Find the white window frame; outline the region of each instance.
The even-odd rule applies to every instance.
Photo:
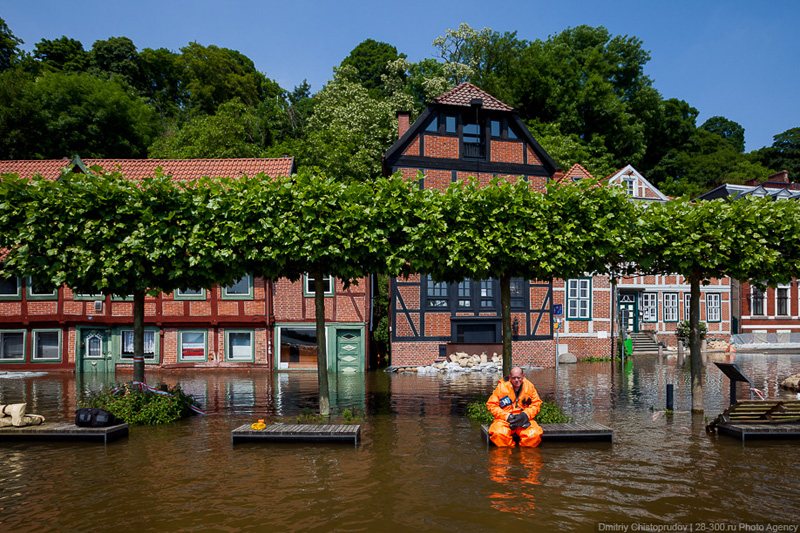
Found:
[[[307,273],[303,277],[303,286],[304,296],[309,297],[315,297],[315,292],[311,286],[311,283],[315,281],[314,277]],[[326,285],[324,292],[325,296],[334,296],[334,281],[331,275],[323,275],[323,281]]]
[[[32,343],[31,362],[60,362],[62,359],[62,333],[60,329],[33,329],[32,334],[33,341]],[[58,355],[55,357],[38,357],[37,354],[39,346],[39,336],[43,333],[57,333],[57,347]]]
[[[664,292],[662,295],[662,314],[663,322],[668,323],[678,322],[679,318],[678,314],[679,310],[678,301],[678,292]]]
[[[222,288],[222,299],[235,300],[252,300],[254,297],[254,283],[252,274],[248,273],[231,285]],[[229,290],[232,286],[237,284],[245,278],[248,280],[248,294],[240,293],[229,294]]]
[[[766,294],[753,284],[750,292],[750,316],[766,316],[767,309],[766,308]],[[756,300],[760,300],[760,310],[757,314],[755,304]],[[759,296],[757,299],[757,295]]]
[[[684,293],[684,320],[686,321],[690,320],[691,293]]]
[[[641,299],[642,307],[642,318],[643,322],[651,323],[658,322],[658,292],[644,292]]]
[[[254,362],[255,356],[255,331],[251,329],[232,329],[228,330],[226,329],[224,333],[224,355],[226,361],[235,362]],[[249,354],[248,356],[244,357],[239,356],[235,357],[231,355],[230,334],[248,334],[250,339]]]
[[[26,330],[16,329],[9,330],[0,330],[0,337],[10,333],[13,334],[22,334],[22,352],[20,357],[12,358],[0,358],[0,364],[9,363],[17,363],[25,361],[26,349],[27,334]],[[2,341],[0,338],[0,350],[4,349],[3,348]]]
[[[786,317],[791,316],[792,312],[791,307],[791,290],[789,285],[778,285],[775,289],[775,315],[777,316]],[[786,313],[780,313],[780,309],[779,302],[780,301],[779,294],[780,290],[786,290],[785,306],[786,304]]]
[[[178,340],[177,338],[178,356],[178,362],[206,362],[208,359],[208,330],[188,329],[177,330]],[[183,335],[189,333],[199,333],[203,335],[203,343],[204,351],[203,356],[183,356],[183,346],[184,344]]]
[[[721,293],[706,293],[706,322],[710,323],[713,322],[722,322],[721,313]]]
[[[567,280],[567,320],[591,320],[591,308],[592,282],[591,278],[577,278]]]

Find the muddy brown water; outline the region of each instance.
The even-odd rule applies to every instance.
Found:
[[[164,427],[133,427],[128,439],[106,445],[69,443],[0,443],[0,531],[209,530],[340,531],[519,531],[542,530],[609,531],[640,531],[652,524],[695,531],[742,531],[800,522],[799,441],[770,441],[742,444],[731,437],[706,435],[704,417],[689,414],[689,369],[677,369],[674,359],[641,358],[631,368],[611,370],[610,362],[561,366],[556,387],[554,370],[533,370],[528,373],[544,397],[554,397],[576,421],[596,421],[614,428],[614,443],[546,443],[536,450],[486,448],[477,425],[463,416],[468,400],[489,395],[497,377],[476,374],[427,376],[378,372],[332,380],[334,408],[364,412],[361,444],[231,444],[230,430],[258,418],[292,417],[316,406],[316,377],[314,373],[212,372],[201,370],[147,375],[150,382],[179,383],[199,400],[209,414]],[[52,420],[71,418],[78,388],[95,388],[114,377],[96,376],[77,383],[74,375],[52,373],[31,378],[7,373],[0,378],[0,403],[27,401],[30,409]],[[800,356],[739,356],[735,361],[769,397],[794,397],[778,389],[779,380],[800,370]],[[727,404],[728,382],[715,367],[708,368],[706,388],[706,417],[716,416]],[[675,414],[663,413],[666,383],[675,383]]]

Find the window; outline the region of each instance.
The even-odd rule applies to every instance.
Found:
[[[481,321],[479,322],[454,322],[454,342],[459,343],[496,343],[500,340],[499,329],[499,324],[495,321]]]
[[[33,352],[32,361],[60,361],[61,357],[61,330],[33,330]]]
[[[510,287],[511,305],[512,309],[526,309],[526,297],[527,281],[522,278],[512,278],[510,282]]]
[[[0,331],[0,361],[4,362],[15,361],[24,361],[25,331]]]
[[[664,322],[678,322],[678,293],[663,293],[663,318]]]
[[[279,368],[289,369],[304,368],[316,368],[317,362],[317,339],[315,327],[279,327],[279,334],[280,339],[279,350]]]
[[[587,278],[582,279],[570,279],[567,283],[567,319],[584,320],[589,320],[591,317],[591,280]]]
[[[57,299],[57,289],[48,283],[35,280],[28,276],[27,293],[28,298],[35,299]]]
[[[456,117],[449,115],[445,116],[445,133],[457,133],[457,126]]]
[[[480,125],[476,123],[465,123],[462,129],[463,151],[463,156],[466,158],[484,158],[484,148],[483,137]]]
[[[84,300],[101,301],[105,301],[105,296],[100,293],[95,294],[93,293],[86,293],[74,292],[74,300]]]
[[[507,137],[510,139],[515,140],[519,138],[512,128],[510,124],[509,123],[507,130]]]
[[[497,137],[497,138],[501,137],[501,122],[498,120],[491,120],[490,123],[490,132],[492,137]]]
[[[5,299],[17,299],[21,297],[21,290],[19,278],[15,277],[9,278],[0,278],[0,300]]]
[[[717,293],[706,293],[706,318],[707,322],[721,322],[721,296]]]
[[[187,288],[183,289],[177,289],[173,295],[175,300],[206,300],[206,293],[205,289],[196,289]]]
[[[458,283],[457,289],[458,291],[458,308],[472,308],[471,290],[472,280],[465,280]]]
[[[207,356],[206,331],[178,331],[179,353],[179,361],[203,361],[207,360]]]
[[[439,308],[444,308],[448,307],[448,284],[443,282],[434,282],[431,276],[429,274],[426,279],[426,299],[428,307]]]
[[[495,307],[494,286],[494,280],[491,279],[487,280],[480,280],[480,306],[482,309],[493,308]]]
[[[789,305],[789,286],[780,286],[776,288],[776,316],[787,316],[790,314]]]
[[[636,183],[634,177],[626,177],[625,179],[624,177],[624,182],[626,189],[627,194],[630,196],[635,196],[636,186],[635,188]]]
[[[762,290],[755,286],[752,286],[751,295],[751,315],[765,315],[764,300],[764,294]]]
[[[658,318],[657,309],[657,293],[642,293],[642,304],[643,322],[657,322]]]
[[[304,280],[304,295],[308,297],[313,297],[315,294],[316,285],[315,278],[305,273]],[[331,297],[334,293],[333,286],[333,278],[329,275],[323,275],[324,294]]]
[[[134,334],[133,330],[121,330],[121,338],[120,359],[133,359],[134,353]],[[145,330],[144,335],[144,341],[143,352],[145,360],[154,360],[156,355],[155,332],[154,330]]]
[[[690,318],[691,293],[684,293],[684,320],[689,320]]]
[[[253,277],[249,274],[247,274],[233,284],[223,288],[222,295],[223,299],[253,299]]]
[[[225,358],[229,361],[254,361],[254,331],[243,331],[225,330]]]
[[[427,126],[426,129],[427,132],[438,132],[439,124],[438,117],[434,116]]]

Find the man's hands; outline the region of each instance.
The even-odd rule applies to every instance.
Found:
[[[529,418],[526,413],[523,412],[518,414],[512,414],[507,417],[507,421],[512,429],[522,428],[526,428],[530,426]]]

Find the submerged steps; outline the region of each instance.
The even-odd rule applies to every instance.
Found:
[[[264,430],[253,430],[249,424],[245,424],[232,431],[232,443],[247,442],[351,442],[356,446],[360,437],[360,425],[352,424],[289,424],[278,423],[268,425]]]
[[[613,442],[613,429],[598,423],[591,422],[589,423],[571,423],[541,424],[543,432],[542,437],[542,441],[599,441]],[[489,425],[481,425],[482,433],[488,445],[491,443],[488,434]]]
[[[120,438],[128,436],[129,430],[128,424],[120,424],[112,426],[95,428],[89,427],[79,427],[71,423],[52,423],[46,422],[42,425],[19,427],[8,427],[0,428],[0,440],[35,441],[86,441],[107,443]]]

